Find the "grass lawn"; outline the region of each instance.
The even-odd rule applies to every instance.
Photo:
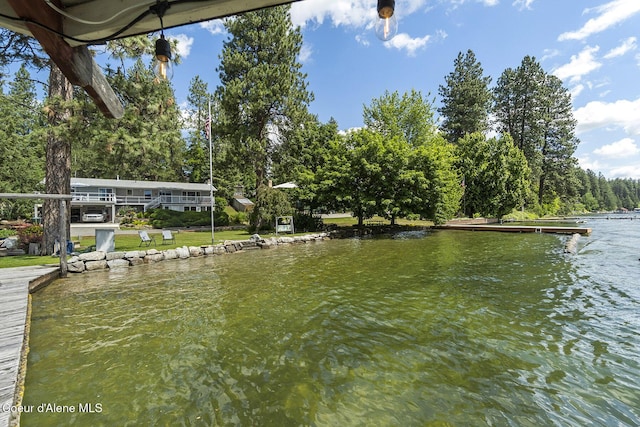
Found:
[[[148,234],[155,239],[156,245],[151,244],[150,247],[144,245],[140,246],[140,237],[136,234],[115,234],[115,250],[122,252],[134,250],[145,250],[149,248],[155,248],[160,251],[185,246],[201,246],[211,244],[211,231],[188,231],[172,232],[175,239],[175,243],[162,244],[162,235],[160,230],[149,230]],[[23,255],[21,256],[10,256],[0,257],[0,268],[4,268],[39,265],[50,264],[59,264],[59,258],[51,256],[37,256]],[[215,231],[215,244],[221,243],[227,240],[248,240],[251,235],[248,231],[244,230]],[[78,251],[82,251],[95,244],[95,237],[85,236],[71,236],[77,244],[79,238],[79,246]],[[272,237],[276,234],[259,234],[264,238]],[[306,233],[296,233],[296,235],[308,234]]]
[[[186,246],[201,246],[211,244],[211,231],[186,231],[172,232],[176,243],[163,244],[161,230],[149,230],[147,234],[155,239],[156,244],[149,247],[163,250]],[[58,258],[51,256],[36,256],[24,255],[22,256],[0,257],[0,268],[4,268],[51,264],[59,264]],[[144,245],[140,246],[140,237],[136,234],[117,234],[115,236],[115,250],[122,252],[148,248]],[[245,230],[215,231],[215,244],[221,243],[227,240],[248,240],[252,234]],[[334,224],[340,227],[348,227],[357,224],[357,218],[351,217],[333,218],[324,220],[324,224]],[[73,240],[80,245],[77,251],[83,251],[95,244],[95,236],[72,236]],[[397,225],[432,226],[433,222],[420,220],[412,221],[398,218]],[[365,224],[370,221],[387,225],[391,222],[380,217],[375,217],[365,221]],[[261,237],[266,238],[275,236],[275,234],[261,234]],[[302,235],[308,233],[296,233],[296,235]]]
[[[338,226],[343,227],[357,225],[357,217],[340,217],[338,218],[328,218],[323,220],[325,225],[330,224],[334,224]],[[433,226],[433,221],[415,220],[409,220],[401,218],[396,220],[396,225],[424,226]],[[373,218],[367,219],[364,221],[365,225],[369,222],[381,223],[383,225],[389,225],[390,221],[378,216],[374,216]]]

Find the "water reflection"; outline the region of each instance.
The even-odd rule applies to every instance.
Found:
[[[100,401],[105,409],[101,414],[36,414],[23,416],[23,425],[235,425],[430,425],[635,425],[640,422],[639,353],[638,290],[617,280],[607,263],[599,261],[607,238],[594,232],[576,257],[562,254],[563,237],[544,235],[506,235],[489,233],[435,232],[419,238],[348,240],[135,267],[125,275],[119,272],[85,274],[57,284],[35,296],[26,403]]]

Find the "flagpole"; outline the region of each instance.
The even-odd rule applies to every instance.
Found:
[[[215,238],[214,229],[214,213],[215,203],[213,187],[213,178],[212,155],[212,146],[211,117],[211,102],[209,97],[208,102],[208,120],[207,124],[209,148],[209,166],[210,178],[209,182],[210,190],[210,201],[211,223],[211,240],[214,245],[214,236]]]

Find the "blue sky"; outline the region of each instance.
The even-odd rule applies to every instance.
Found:
[[[292,5],[292,21],[303,29],[304,45],[300,60],[315,98],[309,109],[325,123],[332,116],[343,130],[362,126],[363,105],[368,105],[387,90],[403,92],[415,89],[432,96],[439,106],[438,87],[453,68],[453,62],[458,53],[472,49],[494,85],[504,69],[517,67],[525,55],[535,56],[546,71],[560,77],[573,96],[574,114],[578,122],[577,135],[581,142],[576,154],[581,166],[602,173],[608,178],[623,177],[640,178],[640,51],[637,46],[640,29],[640,0],[396,0],[396,11],[399,22],[398,35],[387,43],[380,42],[373,34],[376,0],[303,0]],[[197,75],[205,80],[212,92],[219,82],[216,70],[223,42],[228,36],[218,20],[169,30],[166,36],[179,39],[183,63],[175,68],[173,82],[178,102],[185,103],[190,80]]]

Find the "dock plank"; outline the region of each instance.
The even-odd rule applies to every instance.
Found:
[[[27,317],[29,301],[30,284],[41,281],[43,277],[54,278],[59,267],[41,266],[30,267],[8,268],[0,269],[0,325],[2,326],[0,334],[0,408],[7,408],[14,404],[16,389],[19,379],[20,367],[25,339],[25,328],[28,321]],[[11,421],[12,412],[0,410],[0,427],[8,426]]]
[[[434,227],[438,229],[461,230],[466,231],[491,231],[500,232],[523,233],[545,233],[568,234],[574,234],[591,235],[591,228],[579,227],[542,226],[527,226],[523,225],[519,226],[509,225],[489,225],[467,224],[446,224]]]

